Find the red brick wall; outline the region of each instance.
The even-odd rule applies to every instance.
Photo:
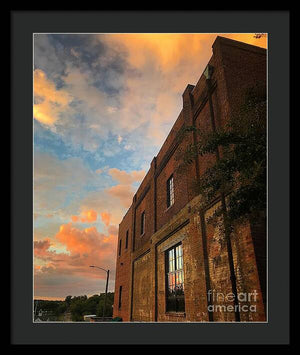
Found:
[[[265,49],[253,46],[243,43],[223,38],[213,44],[213,50],[218,53],[217,55],[220,59],[224,73],[224,80],[226,84],[226,90],[227,94],[224,101],[228,101],[228,106],[231,110],[239,106],[243,99],[243,94],[246,89],[259,85],[266,86],[266,82],[267,78],[266,74],[267,58]]]
[[[125,216],[119,226],[119,234],[118,238],[116,267],[115,290],[114,298],[113,317],[121,317],[125,321],[129,321],[130,301],[130,286],[131,264],[132,235],[132,208],[130,208]],[[119,310],[119,289],[122,285],[122,304]],[[125,250],[125,245],[126,235],[128,229],[128,246]],[[121,254],[119,257],[119,241],[122,240]]]
[[[195,123],[196,128],[200,130],[202,132],[211,132],[212,130],[211,124],[210,111],[208,102],[208,100],[202,110],[197,117]],[[208,168],[214,164],[216,160],[215,154],[207,154],[202,156],[198,155],[199,169],[200,176],[205,172],[207,168]]]
[[[188,201],[187,179],[186,175],[181,174],[176,170],[178,163],[175,159],[175,152],[157,178],[157,229],[159,229],[173,217],[177,213],[185,206]],[[174,189],[174,204],[167,209],[167,181],[173,173]],[[184,149],[184,143],[179,146]]]
[[[145,196],[137,207],[136,210],[136,217],[135,238],[135,242],[134,249],[136,250],[141,248],[150,238],[153,233],[154,218],[153,199],[153,184],[150,184],[150,187],[148,191]],[[144,232],[141,236],[141,215],[145,210],[145,221]]]
[[[153,287],[152,289],[153,279],[152,281],[153,274],[149,272],[151,260],[151,256],[149,252],[136,260],[133,265],[134,278],[133,285],[133,299],[132,320],[143,321],[152,321],[153,317],[152,312],[152,303],[153,297],[152,293]],[[143,295],[143,297],[140,296]]]

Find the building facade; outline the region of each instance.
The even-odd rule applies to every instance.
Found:
[[[201,200],[194,187],[200,176],[217,159],[214,154],[196,157],[186,173],[180,173],[177,168],[178,164],[177,153],[184,150],[197,139],[195,133],[191,132],[184,136],[180,134],[183,128],[192,125],[203,131],[211,130],[225,124],[232,110],[241,103],[243,92],[259,83],[266,87],[266,49],[221,37],[217,37],[212,47],[213,55],[196,85],[187,85],[183,95],[183,107],[169,134],[159,152],[153,159],[149,170],[134,196],[130,207],[119,226],[118,249],[117,253],[114,310],[114,317],[120,317],[125,321],[153,322],[250,321],[266,321],[266,231],[265,220],[249,223],[235,229],[232,234],[230,244],[232,259],[231,263],[227,245],[224,241],[219,227],[207,223],[209,217],[220,203],[218,199],[199,212],[198,206]],[[233,293],[233,277],[237,293]]]

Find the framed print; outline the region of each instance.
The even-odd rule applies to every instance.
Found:
[[[174,344],[289,344],[289,307],[288,249],[289,245],[288,207],[289,51],[288,12],[141,11],[49,12],[12,12],[12,173],[12,344]]]

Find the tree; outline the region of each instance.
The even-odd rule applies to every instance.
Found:
[[[85,305],[85,314],[94,314],[96,315],[98,305],[100,300],[100,296],[98,295],[93,295],[86,300]]]
[[[65,302],[66,304],[69,309],[71,303],[72,297],[73,296],[69,295],[67,297],[66,295]]]
[[[87,296],[80,296],[76,297],[73,297],[71,301],[70,307],[70,311],[72,316],[72,320],[75,321],[83,321],[83,315],[85,308],[85,302],[87,298]]]
[[[182,161],[181,168],[185,168],[199,155],[218,153],[219,157],[213,165],[207,169],[201,177],[196,189],[202,196],[202,207],[203,207],[222,194],[226,195],[227,212],[226,216],[228,225],[232,226],[263,214],[266,208],[266,97],[265,88],[257,86],[247,90],[245,94],[245,101],[233,112],[226,125],[208,133],[200,131],[195,127],[186,127],[185,132],[195,131],[198,139],[198,143],[190,146],[181,157]],[[223,207],[219,206],[214,213],[210,221],[214,221],[223,214]]]
[[[70,310],[72,317],[72,321],[84,321],[84,315],[90,314],[94,314],[98,316],[102,317],[103,311],[105,294],[104,293],[100,295],[94,295],[88,298],[87,296],[77,296],[67,300],[71,301],[70,302]],[[112,315],[112,307],[114,299],[114,293],[108,293],[107,296],[105,316],[110,318]],[[64,303],[66,303],[66,299],[65,301]]]
[[[64,301],[34,300],[34,304],[35,314],[36,315],[41,311],[46,312],[47,320],[50,316],[54,319],[51,320],[62,320],[63,316],[66,311],[71,311],[72,321],[84,321],[84,315],[90,314],[94,314],[98,316],[102,317],[104,304],[105,295],[104,293],[100,295],[94,295],[88,298],[86,295],[82,296],[67,296]],[[107,295],[105,317],[111,317],[113,308],[112,308],[114,300],[114,293],[110,292]]]
[[[66,311],[67,310],[67,306],[65,302],[61,302],[58,306],[55,311],[55,315],[58,317],[62,316]]]
[[[113,313],[114,294],[113,292],[109,292],[107,293],[107,297],[105,311],[104,317],[112,317]],[[99,304],[98,302],[97,310],[96,312],[97,316],[102,317],[103,313],[104,302],[105,294],[101,294],[100,297]]]

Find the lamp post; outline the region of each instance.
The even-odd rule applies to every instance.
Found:
[[[108,287],[109,277],[109,273],[110,271],[97,266],[92,265],[89,267],[93,268],[97,268],[106,272],[107,273],[106,286],[105,291],[105,295],[103,311],[102,320],[104,321],[106,306],[107,295]]]

